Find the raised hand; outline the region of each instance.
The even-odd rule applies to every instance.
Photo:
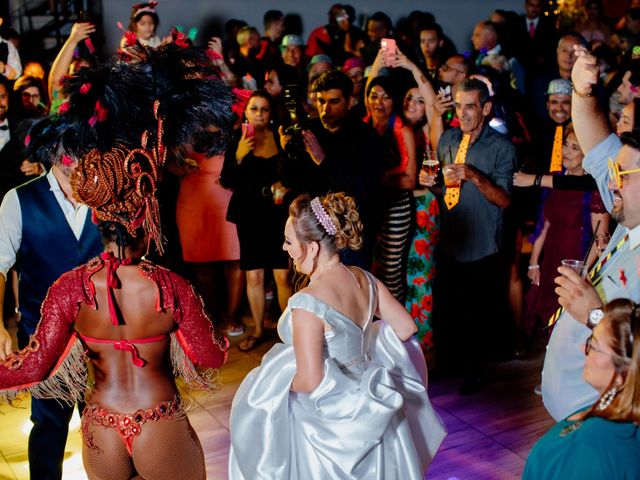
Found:
[[[598,63],[596,57],[590,53],[582,45],[574,45],[574,53],[577,58],[571,73],[571,77],[574,87],[579,94],[583,94],[585,95],[591,93],[593,86],[597,83],[599,70]]]

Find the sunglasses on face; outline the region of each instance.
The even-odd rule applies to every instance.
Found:
[[[622,177],[629,174],[634,173],[640,172],[640,168],[636,169],[624,170],[620,170],[619,164],[609,159],[608,163],[608,167],[610,178],[613,179],[617,187],[617,188],[621,188],[622,184]]]

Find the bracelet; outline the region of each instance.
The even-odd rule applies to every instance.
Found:
[[[534,182],[534,186],[539,187],[541,184],[542,179],[543,175],[539,174],[535,176]]]
[[[537,264],[533,264],[528,266],[528,270],[531,270],[538,269],[541,267]]]
[[[572,82],[571,87],[571,89],[574,94],[578,97],[583,98],[588,98],[593,96],[593,94],[592,92],[586,93],[582,93],[576,90],[574,85]]]

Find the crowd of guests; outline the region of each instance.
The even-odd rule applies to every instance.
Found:
[[[318,314],[319,307],[292,294],[304,286],[302,274],[316,275],[339,264],[370,270],[380,281],[380,314],[402,304],[405,311],[393,327],[404,341],[413,331],[430,363],[440,375],[461,377],[460,394],[480,392],[491,378],[491,362],[525,357],[536,343],[549,341],[541,385],[535,389],[558,424],[533,448],[524,478],[559,478],[570,457],[590,467],[578,478],[606,478],[593,472],[636,472],[637,442],[640,326],[634,302],[640,300],[634,249],[640,244],[637,175],[640,168],[640,5],[632,4],[622,19],[605,18],[601,1],[584,1],[583,15],[569,26],[545,12],[542,0],[524,0],[524,15],[499,9],[477,23],[470,37],[471,50],[459,52],[432,14],[415,10],[395,25],[384,12],[376,12],[358,26],[355,8],[338,3],[329,8],[327,24],[313,28],[306,41],[284,12],[267,10],[261,29],[236,19],[227,21],[224,37],[207,39],[206,54],[232,92],[234,123],[224,153],[207,147],[206,133],[191,143],[186,157],[166,172],[162,182],[177,185],[161,193],[161,214],[174,229],[160,262],[185,274],[193,283],[215,328],[242,338],[237,348],[246,352],[258,346],[276,326],[273,318],[290,307]],[[50,69],[47,83],[44,69],[20,64],[15,46],[0,49],[0,156],[3,167],[0,195],[50,169],[46,158],[29,156],[24,147],[34,120],[58,115],[67,95],[63,80],[99,63],[92,54],[92,23],[76,23]],[[175,30],[162,38],[157,4],[152,2],[135,5],[119,50],[138,44],[153,50],[170,43],[190,45],[202,40]],[[358,237],[357,248],[337,248],[315,224],[317,239],[307,231],[292,230],[291,222],[320,197],[341,234]],[[335,303],[350,311],[345,295],[362,304],[360,286],[373,280],[358,269],[333,269],[324,292],[345,285]],[[7,285],[3,310],[31,308],[17,290],[14,247],[0,240],[0,268]],[[320,363],[293,377],[282,359],[283,384],[305,394],[319,386]],[[10,193],[0,209],[0,234],[17,238],[4,218],[16,202]],[[615,437],[620,445],[586,462],[595,441]],[[277,389],[272,377],[256,377],[244,389]],[[296,316],[289,316],[284,341],[295,346]],[[245,479],[244,466],[232,455],[230,474]],[[329,333],[320,321],[309,334],[311,343]],[[11,352],[9,335],[0,329],[1,353]],[[304,289],[323,299],[323,281]],[[331,253],[316,252],[310,265],[307,250],[317,244]],[[255,327],[242,324],[247,302]],[[363,330],[371,318],[349,316]],[[79,241],[84,219],[77,218],[74,232]],[[555,463],[547,460],[551,450],[564,454]],[[293,236],[301,241],[304,256],[291,245]],[[37,321],[21,334],[24,346]],[[347,197],[332,198],[329,193],[343,192]],[[324,324],[343,329],[335,319]],[[75,204],[67,216],[80,215]],[[320,226],[331,231],[314,210]],[[63,155],[56,165],[68,168]],[[357,209],[358,223],[348,213]]]

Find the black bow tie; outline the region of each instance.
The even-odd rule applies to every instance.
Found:
[[[0,125],[0,131],[5,131],[9,129],[9,126],[7,125]]]

